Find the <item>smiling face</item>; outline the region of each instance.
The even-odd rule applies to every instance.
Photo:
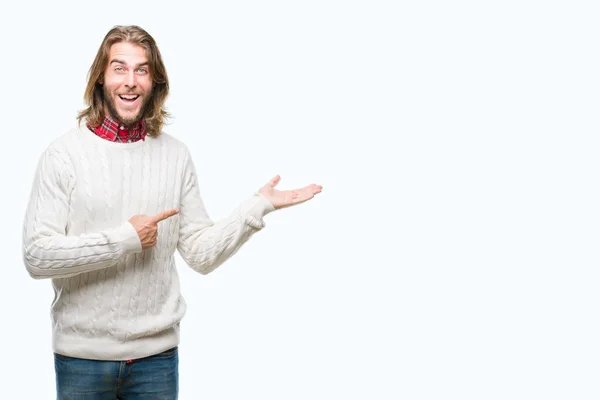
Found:
[[[111,45],[107,66],[102,80],[105,104],[105,115],[130,127],[134,125],[143,117],[146,106],[151,97],[153,84],[146,51],[143,47],[127,42],[119,42]]]

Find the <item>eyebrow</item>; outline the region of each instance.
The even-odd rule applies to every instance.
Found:
[[[111,60],[110,64],[115,63],[121,64],[123,65],[127,65],[127,63],[125,61],[117,59],[112,59],[114,60]],[[147,62],[140,63],[135,66],[136,67],[144,66],[148,66],[149,64],[149,62],[145,61]]]

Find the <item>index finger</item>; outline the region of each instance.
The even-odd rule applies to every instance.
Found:
[[[170,217],[175,215],[180,212],[179,211],[178,209],[169,209],[171,210],[166,210],[159,213],[154,216],[153,219],[154,222],[157,223]]]

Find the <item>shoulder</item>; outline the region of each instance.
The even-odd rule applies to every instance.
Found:
[[[179,139],[178,139],[172,135],[163,131],[162,131],[160,135],[151,137],[149,135],[148,139],[154,140],[158,143],[170,146],[170,147],[179,148],[187,148],[185,144]]]
[[[42,157],[49,157],[54,159],[62,164],[68,164],[70,160],[69,154],[72,150],[73,144],[80,129],[78,128],[74,128],[64,133],[50,141],[50,142],[42,154]]]
[[[190,152],[188,146],[184,142],[170,134],[163,131],[160,135],[146,138],[146,140],[152,140],[153,144],[160,146],[164,146],[168,148],[172,153],[176,153],[181,156],[188,157]]]
[[[68,145],[68,139],[73,133],[71,130],[51,140],[44,150],[41,153],[38,158],[38,170],[42,179],[56,180],[61,185],[71,181],[70,178],[74,177],[74,171],[72,159],[69,152]]]

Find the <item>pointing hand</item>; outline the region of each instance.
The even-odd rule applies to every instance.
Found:
[[[175,209],[169,209],[161,212],[154,216],[136,215],[130,218],[129,221],[136,230],[140,239],[143,249],[149,248],[155,246],[157,242],[158,228],[158,222],[166,219],[179,213],[179,210]]]

